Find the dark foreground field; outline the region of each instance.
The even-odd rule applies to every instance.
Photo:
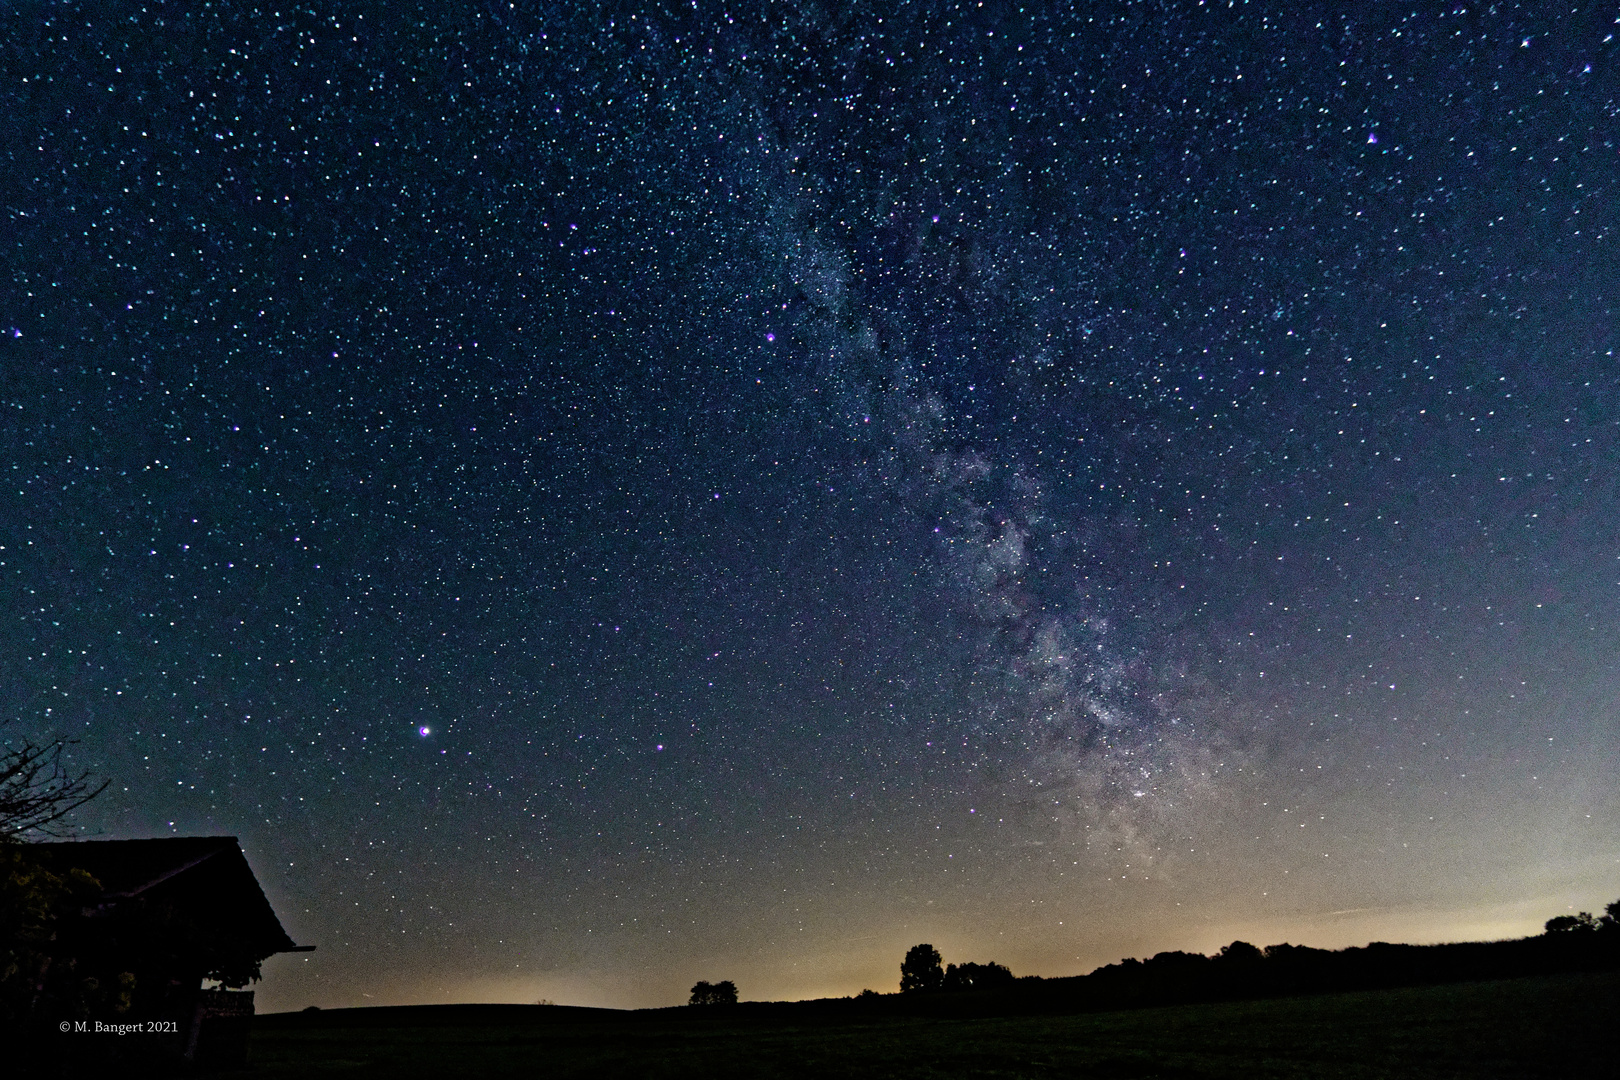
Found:
[[[563,1078],[984,1077],[1345,1077],[1620,1077],[1620,974],[1567,975],[1258,1001],[1179,1006],[1082,1015],[951,1019],[841,1016],[812,1008],[739,1006],[626,1013],[538,1006],[455,1006],[331,1011],[258,1017],[255,1023],[249,1073],[255,1080],[446,1076]]]

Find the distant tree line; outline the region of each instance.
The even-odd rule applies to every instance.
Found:
[[[1605,915],[1594,918],[1589,912],[1581,912],[1573,916],[1557,916],[1547,921],[1544,926],[1545,933],[1554,933],[1605,930],[1614,930],[1620,927],[1620,899],[1605,906]]]
[[[1544,934],[1515,940],[1424,945],[1376,943],[1339,950],[1325,950],[1284,943],[1261,948],[1236,940],[1213,956],[1166,951],[1144,961],[1128,959],[1077,978],[1045,980],[1047,991],[1072,1007],[1095,1008],[1382,988],[1620,968],[1620,904],[1618,900],[1601,920],[1569,915],[1549,920]]]
[[[929,943],[912,947],[901,962],[900,996],[886,996],[865,991],[851,1005],[940,1015],[1103,1010],[1141,1006],[1417,985],[1620,968],[1620,900],[1616,900],[1599,917],[1585,912],[1548,919],[1543,934],[1515,940],[1427,945],[1376,943],[1337,951],[1283,943],[1262,948],[1234,940],[1212,956],[1171,950],[1144,960],[1131,958],[1099,968],[1087,975],[1062,978],[1014,977],[1006,967],[993,963],[944,966],[940,952]]]
[[[977,1016],[1100,1011],[1158,1005],[1436,984],[1450,982],[1620,969],[1620,899],[1598,917],[1585,912],[1548,919],[1540,935],[1513,940],[1426,945],[1375,943],[1335,951],[1283,943],[1262,947],[1236,940],[1211,955],[1175,951],[1161,952],[1143,961],[1131,957],[1076,977],[1017,976],[996,962],[945,964],[940,951],[928,942],[911,947],[902,958],[899,994],[884,994],[868,989],[853,997],[810,1001],[748,1003],[750,1012],[787,1010],[886,1015]],[[691,1005],[736,1003],[736,986],[699,982],[692,988]]]

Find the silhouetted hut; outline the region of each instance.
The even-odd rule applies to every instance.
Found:
[[[29,845],[28,857],[59,875],[80,869],[96,880],[88,902],[62,923],[51,951],[53,965],[68,965],[75,986],[96,990],[87,1028],[74,1032],[83,1050],[95,1042],[94,1022],[157,1025],[137,1038],[118,1038],[119,1056],[166,1057],[214,1066],[243,1063],[254,1009],[252,992],[240,989],[258,978],[261,962],[275,953],[311,951],[314,947],[296,945],[282,927],[234,837],[181,837],[123,841],[75,841]],[[205,980],[220,983],[217,989],[202,989]]]

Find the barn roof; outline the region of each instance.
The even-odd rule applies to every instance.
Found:
[[[101,883],[100,908],[116,907],[121,901],[143,898],[179,905],[211,923],[228,923],[233,934],[256,945],[263,955],[314,948],[297,946],[285,932],[263,892],[235,837],[218,836],[100,841],[68,841],[30,845],[30,852],[57,870],[82,869]]]

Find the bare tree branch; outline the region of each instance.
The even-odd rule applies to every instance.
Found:
[[[61,755],[70,742],[60,739],[44,743],[24,740],[17,744],[6,742],[0,750],[0,841],[17,839],[30,832],[51,836],[69,836],[72,830],[59,824],[69,813],[100,795],[111,781],[104,781],[96,786],[89,770],[74,775],[62,764]]]

